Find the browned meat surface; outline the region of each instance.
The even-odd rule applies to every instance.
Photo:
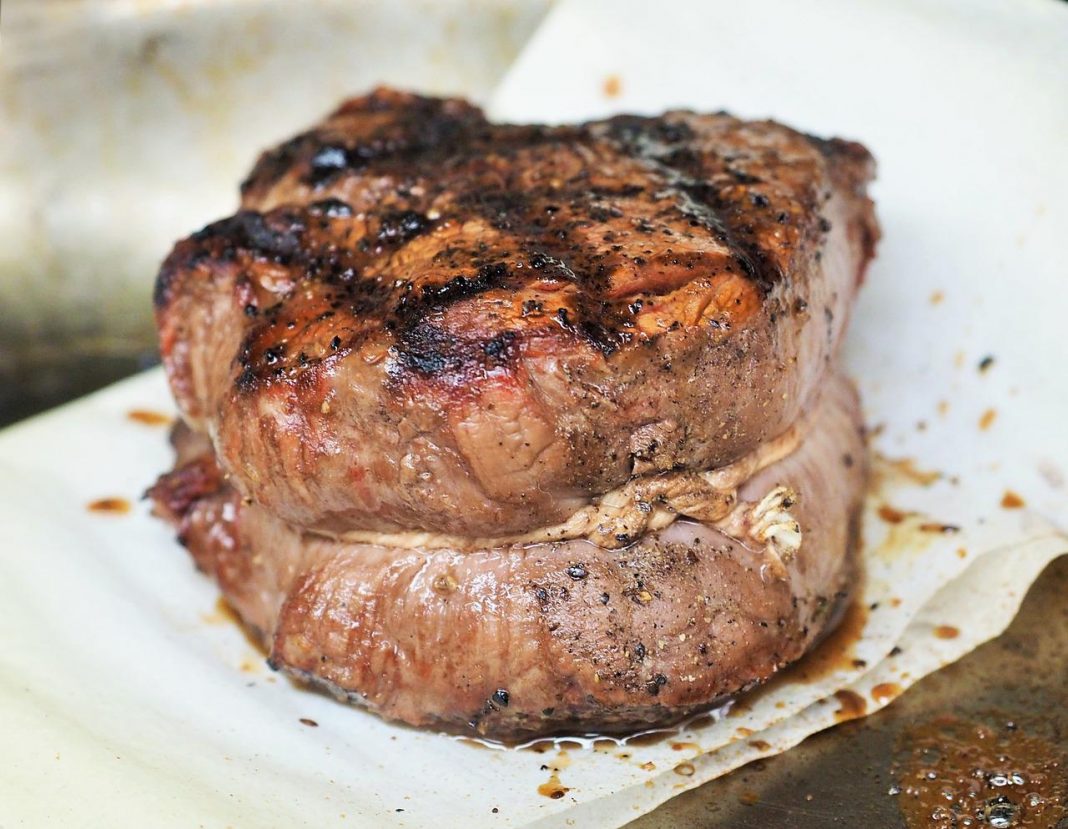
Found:
[[[182,411],[194,428],[211,434],[219,462],[236,488],[257,504],[240,518],[282,545],[335,561],[293,595],[310,597],[322,591],[343,602],[353,578],[377,583],[390,553],[302,541],[275,519],[330,532],[423,530],[473,536],[505,536],[560,522],[635,475],[713,468],[740,458],[786,430],[809,405],[836,347],[878,232],[864,188],[873,170],[870,156],[857,144],[811,138],[778,124],[683,112],[562,127],[490,125],[477,109],[461,101],[429,99],[384,90],[347,102],[321,125],[264,155],[243,187],[242,211],[178,243],[159,274],[155,298],[165,367]],[[671,565],[679,582],[733,571],[735,557],[709,553],[722,541],[704,531],[700,566]],[[556,567],[571,551],[524,553],[517,564],[495,551],[493,567]],[[601,575],[568,587],[573,602],[585,602]],[[676,678],[654,699],[692,700]],[[355,560],[380,561],[360,577]],[[674,549],[646,539],[644,550]],[[621,692],[610,682],[597,699]]]
[[[762,681],[799,656],[819,637],[851,583],[851,541],[864,478],[864,452],[856,393],[843,378],[830,374],[821,381],[823,393],[798,450],[758,473],[740,488],[736,519],[711,526],[680,519],[619,551],[575,541],[480,549],[402,549],[332,540],[293,528],[261,506],[248,503],[216,473],[208,444],[187,433],[179,442],[179,466],[151,491],[161,511],[178,524],[180,535],[201,568],[210,573],[245,620],[261,632],[275,666],[316,682],[391,719],[505,739],[550,733],[629,730],[676,721]],[[753,507],[784,487],[791,491],[776,519],[787,531],[780,544],[773,533],[765,544],[753,521]],[[801,546],[789,542],[798,529]]]

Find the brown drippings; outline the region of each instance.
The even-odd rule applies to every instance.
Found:
[[[91,502],[87,505],[87,509],[92,512],[112,514],[116,515],[129,513],[132,509],[132,505],[127,499],[119,497],[105,497]]]
[[[525,750],[531,751],[535,753],[542,754],[547,752],[552,749],[555,745],[552,740],[539,740],[528,745],[521,747]]]
[[[554,799],[562,799],[570,789],[562,785],[558,773],[554,772],[550,776],[549,780],[538,786],[537,790],[540,795]]]
[[[867,623],[869,612],[868,607],[861,602],[854,600],[847,606],[837,627],[811,652],[781,674],[785,681],[801,681],[807,683],[813,683],[839,670],[850,670],[854,669],[855,647]]]
[[[492,748],[490,745],[484,742],[466,737],[457,737],[457,741],[471,748],[488,750]]]
[[[1006,490],[1000,502],[1001,507],[1007,509],[1018,509],[1025,506],[1025,502],[1023,498],[1016,493],[1010,490]]]
[[[216,601],[214,611],[208,614],[201,614],[201,621],[213,625],[220,625],[233,624],[239,629],[249,645],[257,653],[266,658],[268,653],[259,636],[254,629],[246,624],[234,608],[228,603],[224,597],[220,596]]]
[[[923,532],[947,534],[955,533],[961,531],[959,526],[937,522],[926,522],[919,525],[919,530]]]
[[[930,305],[937,305],[941,303],[944,299],[944,292],[940,290],[935,290],[937,291],[932,292],[929,298]]]
[[[771,747],[770,743],[766,741],[761,739],[750,741],[749,745],[750,745],[760,751],[768,751]]]
[[[757,804],[760,800],[758,793],[752,790],[746,790],[739,796],[739,800],[743,805],[750,806]]]
[[[165,414],[151,410],[137,409],[128,411],[127,415],[128,419],[143,425],[156,427],[169,425],[173,422],[173,418]]]
[[[947,640],[957,638],[960,633],[959,629],[955,627],[947,625],[939,625],[934,630],[934,635],[938,638]]]
[[[609,752],[619,748],[619,743],[615,740],[604,738],[593,740],[593,750],[601,752]]]
[[[785,668],[763,685],[754,689],[735,702],[727,716],[736,717],[749,712],[760,698],[785,684],[796,683],[813,684],[838,671],[853,671],[862,660],[856,659],[855,648],[867,623],[869,607],[854,599],[846,607],[835,629],[801,659]],[[746,738],[753,735],[754,731],[740,726],[736,731],[737,737]],[[858,594],[862,592],[858,587]]]
[[[903,689],[898,684],[890,682],[876,684],[870,691],[873,700],[880,703],[894,699],[901,694]]]
[[[857,693],[847,688],[834,692],[834,696],[838,701],[841,707],[835,714],[835,718],[837,722],[843,722],[857,718],[864,715],[867,710],[867,703],[865,699]]]
[[[302,724],[309,727],[318,727],[318,723],[314,720],[309,718],[303,718],[303,717],[298,720]]]
[[[903,731],[898,742],[899,756],[893,770],[900,792],[898,806],[908,827],[966,827],[1002,829],[1052,829],[1068,816],[1068,778],[1065,755],[1046,739],[1025,732],[1016,718],[998,717],[999,725],[962,721],[948,715]]]
[[[262,659],[262,655],[257,653],[246,656],[239,664],[239,670],[244,673],[258,673],[262,668],[264,664]]]
[[[605,78],[602,88],[604,95],[609,98],[615,98],[620,95],[622,86],[620,76],[613,74]]]
[[[967,557],[967,550],[963,547],[957,549],[957,556],[962,559]]]
[[[699,744],[691,742],[675,742],[670,745],[673,751],[680,751],[691,750],[697,752],[701,751]]]
[[[641,769],[647,771],[653,771],[657,768],[653,761],[647,761],[640,766]]]
[[[906,482],[926,487],[931,485],[943,477],[941,472],[932,470],[923,470],[918,468],[915,461],[911,458],[891,459],[874,452],[872,468],[872,491],[879,491],[885,484]]]
[[[886,522],[895,524],[903,522],[908,514],[883,503],[879,508],[877,512],[880,518]]]
[[[737,736],[741,738],[746,738],[750,736],[755,732],[751,729],[744,727],[738,727],[736,731]]]
[[[675,766],[673,770],[677,775],[688,777],[693,776],[696,770],[694,765],[689,762],[684,762]]]
[[[978,423],[980,430],[987,430],[994,422],[997,416],[996,410],[992,409],[988,409],[983,412]]]
[[[939,535],[956,531],[956,527],[934,519],[930,516],[914,511],[905,512],[884,504],[877,509],[877,513],[887,527],[886,534],[873,545],[871,553],[886,561],[892,561],[920,556],[933,544]],[[901,482],[875,475],[869,490],[869,498],[885,498],[884,485],[900,486]],[[911,485],[917,484],[916,480],[909,478],[905,483]]]

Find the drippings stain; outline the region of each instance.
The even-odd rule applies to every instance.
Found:
[[[1068,758],[1047,739],[1026,732],[1018,718],[999,716],[997,725],[962,720],[947,716],[909,728],[899,736],[897,757],[893,769],[899,793],[898,807],[910,829],[947,829],[964,826],[997,829],[1052,829],[1068,817]]]
[[[869,611],[866,605],[859,601],[853,600],[846,608],[836,628],[808,654],[780,674],[787,680],[813,683],[837,671],[849,671],[855,668],[855,646],[860,640],[868,619]]]
[[[1026,505],[1024,499],[1016,493],[1010,490],[1006,490],[1000,502],[1001,507],[1007,509],[1017,509],[1022,508]]]
[[[609,98],[615,98],[619,96],[622,90],[621,78],[617,74],[612,74],[605,78],[602,87],[603,94]]]
[[[235,609],[227,602],[225,598],[220,596],[216,601],[214,609],[211,613],[201,614],[201,619],[204,623],[212,625],[234,625],[239,629],[250,647],[263,658],[267,657],[268,653],[259,637],[253,628],[245,624]]]
[[[761,739],[750,741],[749,745],[750,745],[760,751],[768,751],[771,747],[770,743],[766,741]]]
[[[550,776],[549,780],[541,784],[537,788],[538,794],[553,799],[562,799],[570,789],[562,785],[558,773],[554,772]]]
[[[870,693],[874,701],[880,703],[894,699],[902,693],[902,689],[900,685],[890,682],[875,684],[877,685],[873,686]]]
[[[981,416],[978,422],[979,428],[984,431],[989,429],[995,421],[997,416],[996,410],[991,408],[984,411]]]
[[[941,303],[944,299],[944,292],[940,290],[935,290],[937,291],[932,292],[929,298],[930,305],[937,305]]]
[[[753,735],[754,731],[751,729],[744,727],[738,727],[736,731],[737,736],[741,738],[747,738]]]
[[[904,458],[892,459],[876,453],[873,457],[872,470],[872,491],[878,491],[888,484],[895,483],[906,483],[917,484],[925,487],[930,486],[943,477],[941,472],[932,470],[923,470],[917,467],[915,460],[911,458]]]
[[[695,767],[692,763],[684,762],[675,766],[673,770],[678,775],[687,777],[695,775]]]
[[[836,722],[843,722],[863,716],[867,710],[867,702],[860,694],[848,689],[842,689],[834,693],[834,697],[838,700],[840,707],[835,714]]]
[[[887,533],[872,550],[873,554],[886,561],[893,561],[906,557],[919,557],[943,534],[940,523],[931,521],[929,517],[916,513],[908,513],[900,523],[886,522],[888,529]],[[924,524],[931,526],[937,525],[939,529],[938,533],[920,530]]]
[[[740,716],[751,711],[759,699],[784,685],[795,683],[813,684],[837,672],[851,672],[863,665],[863,661],[856,658],[855,647],[861,638],[869,616],[869,607],[857,600],[853,600],[846,606],[836,627],[810,651],[794,663],[785,668],[763,685],[749,692],[735,703],[728,713],[728,718]],[[756,733],[751,729],[739,726],[736,730],[736,739],[745,739]],[[858,587],[858,595],[864,592]]]
[[[92,512],[118,515],[129,513],[132,508],[130,501],[121,497],[105,497],[91,502],[87,505],[87,509]]]
[[[655,763],[651,761],[647,761],[640,766],[641,769],[647,771],[655,771],[656,767]]]
[[[143,409],[132,409],[127,414],[127,418],[132,421],[148,426],[158,427],[170,425],[174,420],[171,416],[155,411]]]
[[[948,640],[954,639],[958,637],[960,633],[959,629],[953,626],[947,625],[941,625],[934,628],[934,635],[938,638]]]
[[[700,753],[701,749],[698,743],[691,742],[675,742],[670,745],[673,751],[682,751],[689,750]]]
[[[898,524],[905,520],[908,514],[902,511],[885,504],[878,508],[877,513],[881,519],[889,523]]]
[[[750,806],[757,804],[760,800],[758,793],[751,790],[746,790],[739,796],[739,800],[743,805]]]
[[[303,718],[303,717],[298,720],[302,724],[309,727],[318,727],[318,723],[314,720],[309,718]]]
[[[261,654],[257,653],[246,656],[239,664],[239,670],[245,673],[259,673],[264,665]]]
[[[950,534],[961,531],[959,526],[937,522],[926,522],[919,525],[919,530],[923,532],[933,533]]]

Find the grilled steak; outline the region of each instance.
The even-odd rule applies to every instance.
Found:
[[[803,135],[779,124],[681,111],[555,127],[494,125],[468,103],[381,90],[348,102],[316,128],[263,155],[242,188],[242,210],[178,243],[162,267],[154,294],[164,365],[186,423],[175,432],[178,463],[149,493],[195,559],[269,648],[272,665],[402,722],[507,739],[557,733],[625,731],[675,722],[757,684],[803,654],[829,627],[852,582],[851,544],[866,472],[858,400],[835,366],[837,347],[878,233],[866,188],[874,163],[861,145]]]
[[[644,535],[625,550],[607,550],[583,539],[481,549],[411,549],[333,540],[297,529],[243,498],[218,474],[208,441],[188,432],[181,436],[178,467],[151,490],[160,511],[177,524],[180,536],[201,568],[216,578],[229,601],[262,637],[274,666],[321,683],[340,696],[407,723],[514,739],[549,733],[630,730],[674,722],[761,681],[800,656],[822,632],[851,584],[853,524],[864,478],[864,452],[855,391],[842,377],[830,376],[799,449],[761,471],[741,487],[733,518],[708,526],[683,519]],[[767,544],[761,532],[778,524],[788,536]],[[785,491],[790,494],[769,505],[768,495]]]
[[[189,422],[212,436],[219,463],[240,492],[284,521],[330,533],[423,531],[478,537],[512,536],[564,522],[631,478],[673,470],[706,470],[736,461],[785,431],[806,410],[834,352],[877,233],[864,186],[872,172],[871,158],[858,144],[814,139],[777,124],[685,112],[558,127],[492,125],[470,104],[382,90],[346,103],[322,124],[263,156],[243,186],[242,210],[179,243],[160,270],[155,297],[164,363],[181,409]]]

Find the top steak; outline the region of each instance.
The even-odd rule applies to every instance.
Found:
[[[557,127],[494,125],[468,103],[381,90],[349,101],[315,128],[264,154],[242,188],[242,210],[178,243],[161,269],[154,294],[164,363],[186,421],[211,436],[219,463],[239,492],[284,521],[328,533],[421,531],[476,536],[508,535],[561,522],[636,476],[713,468],[736,461],[783,432],[806,411],[834,353],[878,231],[865,187],[873,172],[873,160],[858,143],[815,139],[775,123],[681,112]]]

